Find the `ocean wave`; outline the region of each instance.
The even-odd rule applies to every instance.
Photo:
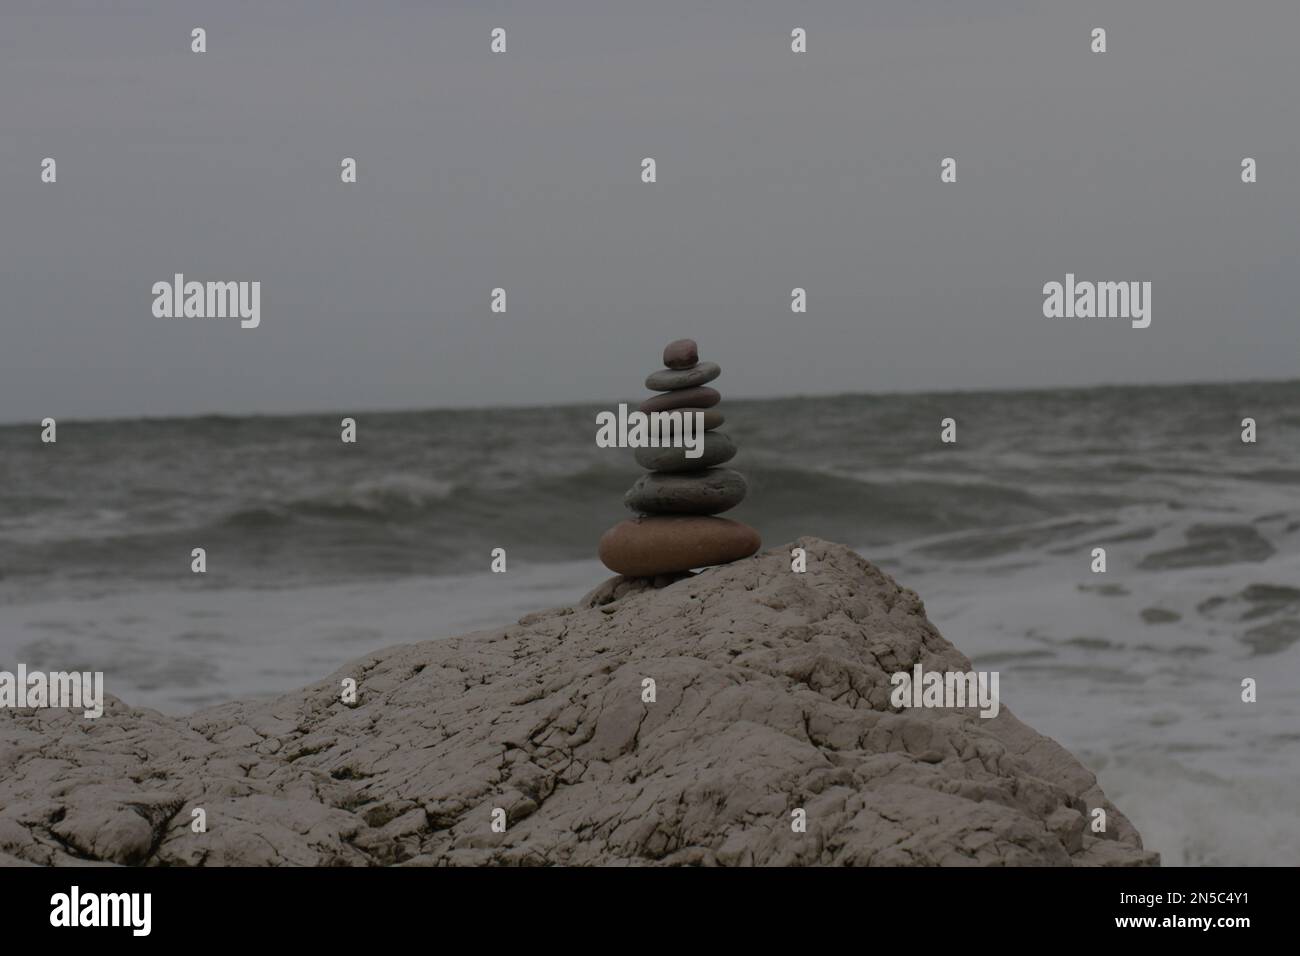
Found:
[[[227,515],[223,523],[240,527],[256,527],[286,523],[298,516],[321,518],[367,518],[399,516],[422,511],[450,499],[457,490],[456,482],[408,474],[389,474],[377,478],[358,481],[346,486],[278,501],[263,502],[250,507],[242,507]]]
[[[1233,477],[1239,478],[1244,480],[1276,484],[1300,484],[1300,469],[1276,467],[1278,468],[1262,468],[1234,473]]]
[[[465,557],[507,546],[513,559],[551,563],[590,556],[602,531],[628,515],[622,495],[641,473],[630,452],[594,448],[593,409],[577,407],[365,414],[361,446],[340,445],[337,415],[232,417],[111,422],[84,429],[57,457],[16,429],[0,429],[0,571],[9,581],[54,576],[84,580],[174,579],[195,546],[209,549],[207,588],[238,582],[258,586],[300,581],[464,570]],[[1284,453],[1293,446],[1300,384],[962,395],[962,444],[942,446],[934,426],[954,396],[855,396],[729,402],[727,428],[741,449],[732,465],[748,477],[750,494],[729,516],[755,526],[769,544],[812,535],[898,552],[925,566],[947,563],[1004,574],[1006,560],[1037,560],[1087,545],[1119,545],[1148,571],[1168,572],[1266,556],[1258,537],[1285,548],[1300,526],[1300,472]],[[1267,428],[1268,443],[1244,450],[1233,429],[1208,428],[1226,400],[1246,404]],[[1156,431],[1130,414],[1134,407],[1160,410],[1166,422]],[[1238,528],[1208,535],[1196,525]]]
[[[779,523],[786,520],[834,518],[845,529],[840,535],[849,540],[860,540],[853,535],[860,530],[869,530],[871,539],[926,536],[973,527],[980,528],[1041,520],[1061,512],[1064,503],[1028,490],[964,477],[949,480],[911,477],[892,479],[859,472],[844,472],[761,465],[746,469],[751,484],[751,515],[759,519],[768,518]]]

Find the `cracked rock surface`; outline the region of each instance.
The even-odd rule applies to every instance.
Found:
[[[390,648],[354,662],[312,686],[270,700],[230,703],[178,719],[109,699],[103,717],[91,721],[74,710],[0,710],[0,864],[251,865],[692,864],[752,865],[1151,865],[1159,862],[1124,816],[1106,800],[1093,775],[1062,747],[1016,720],[1004,703],[997,718],[980,718],[976,709],[892,709],[889,676],[904,669],[969,671],[970,662],[929,624],[919,597],[843,546],[805,537],[807,573],[790,572],[790,545],[688,577],[608,581],[574,607],[534,613],[508,628]],[[341,681],[357,680],[357,704],[341,703]],[[1105,808],[1107,832],[1090,833],[1091,810]],[[794,809],[806,811],[807,832],[791,832]],[[193,833],[196,808],[206,814],[206,833]],[[506,832],[491,828],[496,808],[505,811]],[[646,678],[654,680],[655,702],[642,702]]]

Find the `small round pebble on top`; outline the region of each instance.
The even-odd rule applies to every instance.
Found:
[[[670,369],[689,369],[699,362],[698,345],[693,339],[680,339],[672,342],[664,349],[663,358],[663,364]]]

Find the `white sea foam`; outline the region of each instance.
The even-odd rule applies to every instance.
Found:
[[[0,663],[24,661],[30,666],[104,671],[107,691],[134,706],[147,706],[175,714],[234,699],[282,693],[321,678],[347,662],[384,647],[513,623],[521,616],[541,608],[570,604],[609,574],[596,560],[512,568],[507,579],[490,573],[484,560],[482,573],[279,590],[136,590],[83,598],[0,605]]]
[[[1185,523],[1224,518],[1223,514],[1185,514],[1147,539],[1111,544],[1109,572],[1091,574],[1084,547],[1064,555],[1033,547],[1003,558],[995,576],[985,564],[950,563],[902,549],[885,564],[923,597],[932,622],[979,667],[996,667],[1002,675],[1001,703],[1029,725],[1062,743],[1096,772],[1103,788],[1168,864],[1291,865],[1300,855],[1300,824],[1294,800],[1300,781],[1300,644],[1259,655],[1241,635],[1269,618],[1241,619],[1248,606],[1215,617],[1203,603],[1209,598],[1237,596],[1252,585],[1300,583],[1300,534],[1279,535],[1279,552],[1264,561],[1242,561],[1214,567],[1141,570],[1140,557],[1182,543]],[[1158,509],[1135,508],[1125,514],[1128,530],[1159,521]],[[1248,676],[1258,680],[1260,704],[1242,703],[1240,680]],[[1148,624],[1141,612],[1154,608],[1179,618]],[[1112,534],[1121,537],[1127,528],[1123,522]]]

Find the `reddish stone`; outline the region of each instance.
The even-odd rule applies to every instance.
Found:
[[[756,529],[730,519],[708,516],[674,516],[645,517],[623,521],[606,532],[599,542],[599,558],[612,571],[630,577],[649,577],[733,562],[754,555],[762,545]]]
[[[691,339],[680,339],[672,342],[664,349],[663,360],[665,366],[671,369],[683,369],[690,368],[697,364],[699,360],[698,347],[696,342]]]

